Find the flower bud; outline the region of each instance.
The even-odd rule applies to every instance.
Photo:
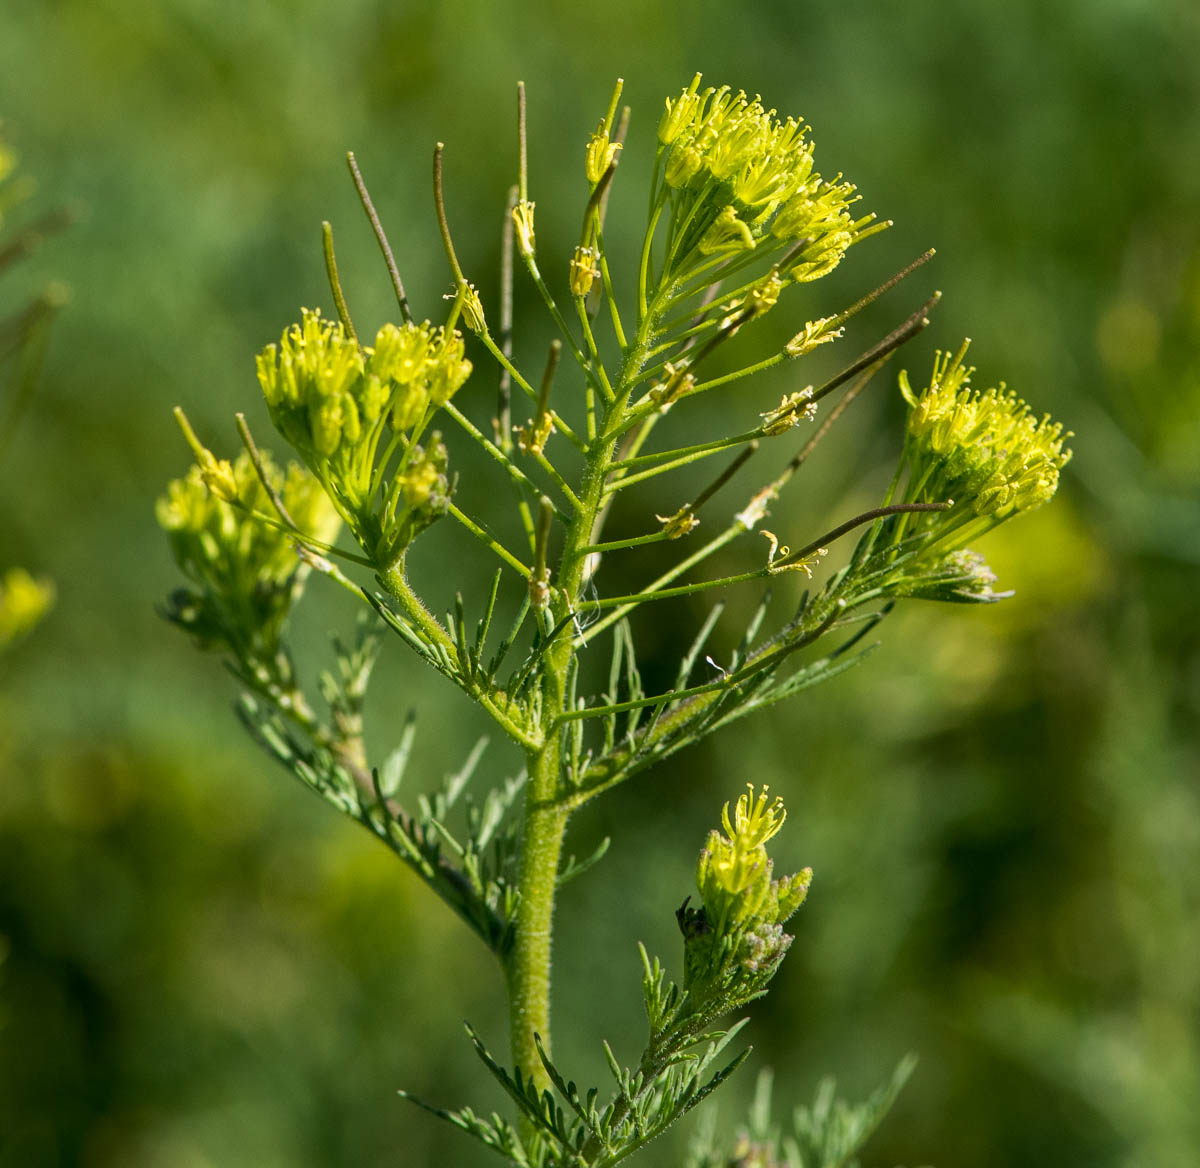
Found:
[[[703,163],[703,156],[693,143],[687,142],[675,145],[668,158],[664,174],[667,184],[676,189],[684,187],[700,170]]]

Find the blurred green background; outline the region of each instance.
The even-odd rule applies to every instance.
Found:
[[[448,199],[460,257],[493,306],[498,226],[513,168],[512,85],[526,80],[540,251],[560,284],[583,206],[582,148],[620,74],[635,113],[609,220],[637,230],[660,101],[700,70],[812,121],[822,171],[843,170],[894,228],[776,314],[777,330],[846,304],[931,244],[939,257],[856,326],[826,367],[867,345],[937,287],[947,292],[933,326],[900,361],[923,376],[935,349],[969,334],[984,383],[1001,378],[1076,431],[1076,454],[1053,506],[997,534],[983,550],[1016,599],[981,611],[913,605],[884,624],[883,646],[865,667],[683,755],[578,819],[576,846],[613,834],[609,857],[561,898],[555,995],[559,1059],[581,1080],[602,1076],[601,1036],[633,1059],[641,1036],[636,940],[675,960],[674,908],[690,888],[695,852],[721,804],[750,779],[770,782],[792,808],[779,863],[817,869],[792,952],[748,1032],[783,1101],[801,1101],[827,1071],[861,1096],[911,1048],[922,1060],[867,1163],[1193,1168],[1200,1158],[1200,618],[1200,10],[1192,0],[963,0],[959,4],[645,2],[569,5],[361,0],[0,0],[0,116],[40,192],[30,212],[79,199],[89,214],[0,285],[5,313],[57,276],[75,296],[56,326],[37,402],[0,466],[0,568],[17,562],[57,580],[59,604],[44,626],[0,663],[0,1160],[4,1168],[280,1168],[488,1163],[466,1138],[396,1099],[398,1086],[440,1103],[501,1106],[458,1025],[466,1017],[503,1050],[501,987],[484,951],[391,856],[256,754],[229,712],[234,682],[154,614],[176,579],[152,515],[154,497],[189,461],[169,413],[182,403],[210,445],[231,454],[235,408],[268,433],[250,358],[307,304],[328,305],[318,223],[332,219],[355,316],[376,326],[391,295],[341,161],[354,148],[389,229],[417,313],[436,315],[447,284],[426,182],[432,142],[446,140]],[[900,443],[893,369],[851,413],[770,525],[814,534],[879,490]],[[417,762],[433,784],[481,730],[459,695],[418,675],[399,646],[379,679],[372,733],[386,747],[410,704],[422,715]],[[780,380],[678,420],[705,435],[783,392]],[[668,660],[704,608],[679,607],[677,624],[642,627],[651,663]],[[317,595],[300,632],[315,653],[345,612]],[[463,566],[430,534],[423,571],[453,583]],[[482,357],[463,402],[490,417],[493,375]],[[546,330],[523,286],[517,301],[537,353]],[[746,1071],[717,1104],[731,1118],[754,1080]],[[665,1142],[645,1162],[678,1162]]]

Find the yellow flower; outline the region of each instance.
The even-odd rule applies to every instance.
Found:
[[[839,176],[828,182],[814,169],[814,147],[802,118],[779,118],[756,97],[726,87],[699,89],[699,74],[677,99],[669,99],[659,127],[660,157],[665,184],[680,194],[673,203],[674,218],[692,228],[677,253],[677,265],[684,266],[693,248],[703,255],[750,250],[760,243],[779,253],[802,243],[804,251],[790,255],[782,275],[800,281],[814,280],[834,269],[850,246],[885,226],[870,216],[855,220],[848,209],[857,198],[854,185]]]
[[[938,352],[928,387],[918,393],[912,389],[906,372],[900,375],[900,389],[910,407],[907,428],[907,447],[914,478],[928,498],[950,499],[972,507],[977,515],[1000,519],[1041,506],[1056,493],[1060,470],[1072,456],[1063,444],[1071,435],[1046,415],[1038,420],[1028,405],[1002,384],[981,392],[971,389],[970,378],[975,369],[962,364],[969,344],[966,340],[956,353]]]

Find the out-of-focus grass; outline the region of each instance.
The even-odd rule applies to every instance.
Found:
[[[530,84],[531,178],[542,254],[567,256],[578,227],[584,143],[618,74],[635,111],[610,222],[634,231],[660,100],[699,68],[812,121],[821,166],[844,170],[895,228],[796,301],[797,317],[843,305],[931,244],[940,256],[843,343],[865,346],[934,286],[947,291],[933,328],[902,359],[924,373],[935,345],[974,336],[973,360],[1078,431],[1060,500],[983,548],[1016,600],[981,612],[910,608],[883,626],[884,646],[861,670],[724,736],[580,818],[577,843],[613,833],[611,856],[562,898],[556,997],[563,1060],[601,1075],[600,1036],[631,1057],[639,1036],[636,939],[674,955],[674,911],[711,816],[747,779],[770,780],[794,808],[782,846],[818,872],[791,956],[752,1028],[758,1056],[776,1065],[778,1097],[806,1094],[824,1071],[866,1088],[911,1047],[924,1058],[876,1148],[877,1163],[1192,1165],[1200,1090],[1200,810],[1197,806],[1200,628],[1194,599],[1200,551],[1200,78],[1200,17],[1186,1],[938,6],[634,4],[555,10],[466,0],[447,5],[66,1],[0,7],[0,109],[46,206],[72,196],[91,214],[1,290],[14,303],[52,274],[73,285],[35,408],[3,467],[3,558],[56,578],[59,608],[31,640],[6,657],[0,682],[0,1164],[244,1166],[476,1163],[466,1141],[395,1100],[400,1085],[440,1102],[498,1105],[457,1027],[468,1016],[502,1046],[499,986],[481,951],[403,871],[254,755],[227,712],[232,683],[156,618],[152,606],[174,583],[151,513],[153,497],[188,461],[168,412],[182,402],[213,445],[234,449],[233,409],[267,433],[249,358],[306,304],[328,304],[317,243],[319,220],[332,218],[355,315],[372,323],[388,312],[389,290],[341,165],[354,148],[390,229],[418,314],[437,314],[446,283],[426,191],[431,142],[446,140],[448,197],[459,253],[492,304],[500,206],[512,175],[512,84]],[[862,401],[771,519],[776,532],[821,530],[841,500],[869,500],[896,449],[900,407],[889,375]],[[383,674],[372,730],[382,745],[410,702],[427,728],[419,760],[436,777],[477,733],[448,689],[426,685],[402,655]],[[642,630],[664,660],[702,610],[680,605],[677,621]],[[342,615],[316,595],[304,636],[313,647]],[[754,415],[760,404],[733,393],[705,408]],[[639,580],[650,559],[611,567]],[[481,359],[480,410],[493,389]],[[537,311],[521,289],[517,319]]]

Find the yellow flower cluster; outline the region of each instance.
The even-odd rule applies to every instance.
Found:
[[[813,169],[813,147],[806,124],[792,117],[781,121],[759,101],[725,86],[701,90],[699,73],[677,99],[669,99],[657,133],[665,155],[664,176],[668,186],[685,195],[689,213],[699,201],[712,202],[712,214],[697,217],[705,226],[697,244],[702,255],[751,250],[764,241],[774,248],[803,241],[805,246],[789,260],[787,274],[800,282],[815,279],[833,269],[853,243],[886,225],[874,224],[873,214],[855,220],[848,209],[857,199],[854,185],[837,177],[829,182]]]
[[[969,504],[978,515],[999,519],[1038,507],[1055,495],[1060,471],[1072,454],[1063,444],[1070,434],[1046,415],[1038,421],[1027,404],[1002,385],[982,392],[970,388],[970,377],[974,369],[963,364],[968,341],[955,354],[938,352],[928,387],[917,394],[912,389],[906,373],[901,373],[900,388],[910,408],[907,426],[907,449],[914,480],[924,497]]]
[[[268,345],[257,358],[258,375],[274,424],[317,476],[363,548],[382,568],[391,564],[418,532],[443,513],[449,498],[445,448],[435,433],[425,449],[415,441],[435,409],[446,404],[471,374],[461,334],[424,324],[383,325],[371,347],[362,347],[337,323],[320,318],[319,312],[304,310],[301,322],[286,329],[279,344]]]
[[[287,612],[295,596],[300,576],[294,536],[273,519],[274,509],[247,453],[232,463],[221,461],[222,481],[228,480],[231,502],[210,490],[210,474],[195,464],[186,477],[172,481],[156,506],[157,521],[166,530],[175,561],[196,588],[175,594],[167,615],[193,633],[205,647],[257,648],[273,652]],[[328,545],[335,537],[341,521],[318,481],[295,462],[285,472],[279,470],[265,452],[259,456],[266,476],[298,529],[321,545]]]
[[[788,919],[804,901],[811,881],[811,870],[805,869],[792,876],[771,880],[773,864],[767,853],[766,844],[780,830],[787,816],[780,797],[768,802],[768,788],[764,786],[756,796],[751,785],[748,792],[738,798],[731,821],[728,802],[724,806],[721,819],[724,832],[712,830],[698,861],[697,885],[711,925],[718,935],[733,926],[745,926],[757,923],[775,926]]]
[[[465,358],[462,335],[425,324],[384,325],[378,332],[374,346],[363,348],[346,334],[341,324],[322,319],[318,311],[303,310],[301,323],[286,328],[278,345],[268,345],[257,358],[258,377],[268,406],[280,433],[302,453],[329,459],[342,447],[355,447],[378,436],[386,422],[393,430],[408,430],[419,423],[429,408],[444,405],[469,377],[472,366]]]

